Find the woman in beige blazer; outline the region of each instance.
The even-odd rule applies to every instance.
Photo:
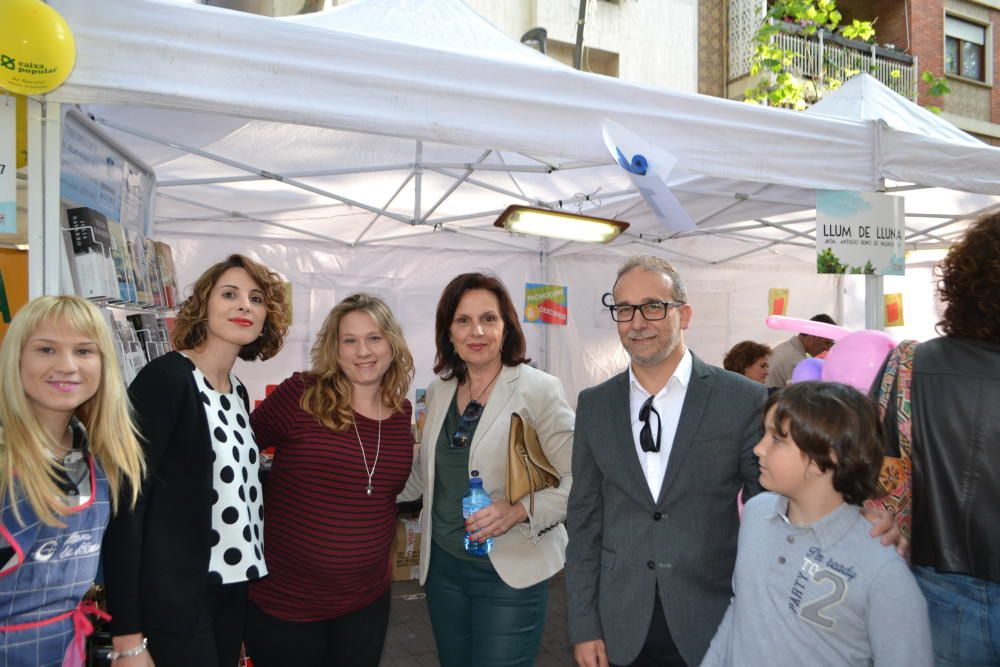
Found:
[[[423,441],[401,501],[423,496],[421,574],[442,667],[470,664],[510,667],[532,666],[541,639],[547,600],[547,579],[563,567],[567,535],[563,525],[572,478],[570,469],[574,416],[559,380],[526,364],[524,336],[511,297],[499,279],[479,273],[457,275],[444,290],[436,311],[436,372],[441,376],[426,391],[427,415]],[[511,416],[516,411],[535,429],[547,457],[560,475],[560,486],[535,493],[533,514],[527,497],[511,505],[505,498],[506,453]],[[471,472],[476,469],[494,503],[463,521],[461,504]],[[465,531],[494,540],[488,557],[475,557],[464,550]]]

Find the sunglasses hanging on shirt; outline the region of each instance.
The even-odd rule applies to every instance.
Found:
[[[658,412],[653,406],[654,396],[650,396],[642,405],[639,412],[639,418],[643,423],[639,438],[641,449],[645,452],[652,452],[656,453],[660,451],[662,431],[662,426],[660,416]],[[650,419],[651,413],[656,416],[657,430],[655,441],[653,440]]]

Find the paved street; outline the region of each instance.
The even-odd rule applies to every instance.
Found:
[[[389,628],[380,667],[437,667],[438,663],[433,636],[422,589],[414,581],[394,582],[392,589],[392,604]],[[573,664],[567,638],[564,578],[560,575],[553,578],[550,583],[549,599],[545,630],[535,667],[566,667]]]

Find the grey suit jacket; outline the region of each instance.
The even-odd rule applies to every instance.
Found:
[[[693,368],[659,498],[652,498],[635,451],[629,410],[629,375],[627,371],[579,394],[572,460],[573,485],[569,500],[566,576],[570,638],[573,643],[603,638],[611,663],[628,664],[637,657],[645,641],[652,614],[657,585],[672,637],[688,665],[699,665],[730,602],[739,523],[736,498],[742,485],[749,496],[759,492],[757,462],[751,450],[761,437],[761,409],[766,399],[765,387],[742,376],[708,365],[693,355]]]

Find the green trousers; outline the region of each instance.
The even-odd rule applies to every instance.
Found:
[[[476,563],[456,558],[433,543],[426,583],[426,596],[441,667],[532,667],[542,638],[548,596],[548,580],[524,589],[514,589],[502,581],[487,557]]]

